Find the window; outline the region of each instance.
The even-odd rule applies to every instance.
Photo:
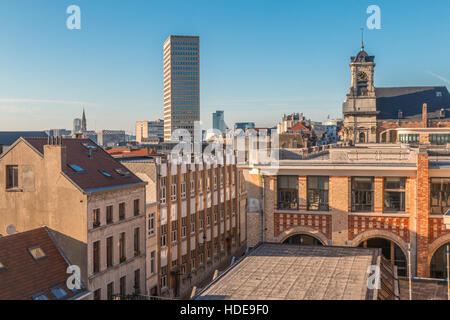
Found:
[[[94,300],[101,300],[101,289],[98,289],[94,291]]]
[[[384,211],[405,211],[405,186],[406,178],[390,178],[386,177],[384,180]]]
[[[6,268],[4,264],[0,262],[0,272],[6,270]]]
[[[160,284],[161,288],[165,288],[167,285],[167,266],[163,266],[165,267],[161,267],[161,282]]]
[[[178,224],[177,221],[172,221],[172,231],[171,229],[172,237],[172,241],[175,242],[177,241],[177,228]]]
[[[125,218],[125,202],[124,204],[123,202],[119,204],[119,220],[124,220]]]
[[[201,231],[204,227],[204,211],[201,211],[199,214],[199,228]]]
[[[177,196],[177,176],[173,175],[171,179],[171,201],[175,201]]]
[[[156,263],[155,258],[155,251],[152,251],[150,255],[150,273],[153,275],[155,272],[155,267]]]
[[[155,231],[154,227],[155,223],[154,224],[155,220],[155,214],[153,213],[149,215],[148,226],[149,231],[149,235],[154,235]]]
[[[203,172],[199,172],[198,183],[198,189],[199,194],[202,194],[203,192]]]
[[[190,190],[191,196],[195,194],[195,182],[192,178],[190,181]]]
[[[42,249],[41,247],[37,246],[36,247],[32,247],[28,249],[29,252],[32,256],[34,260],[38,261],[42,260],[46,258],[46,254],[45,253]]]
[[[183,174],[183,179],[181,185],[181,195],[182,199],[185,199],[186,197],[186,174]]]
[[[191,214],[190,217],[190,232],[193,233],[195,232],[195,226],[196,218],[195,214]]]
[[[136,269],[138,270],[135,270],[134,279],[134,286],[135,294],[140,294],[140,269]]]
[[[208,228],[211,224],[211,215],[210,210],[206,209],[208,210],[207,212],[206,221],[207,219],[206,223],[207,221],[207,226]]]
[[[324,177],[320,176],[311,176],[307,178],[307,209],[313,211],[328,211],[329,209],[328,198],[329,200],[329,176]]]
[[[107,206],[106,209],[106,219],[107,224],[113,223],[113,206],[111,205],[112,206]]]
[[[113,237],[108,237],[106,243],[107,241],[107,266],[108,268],[113,266]]]
[[[69,167],[73,170],[78,173],[83,173],[86,171],[83,168],[77,165],[73,164],[69,164]]]
[[[186,237],[187,225],[187,217],[183,217],[182,219],[182,223],[181,234],[182,238]]]
[[[118,168],[114,170],[116,171],[115,172],[119,174],[120,176],[125,177],[130,177],[131,175],[132,174],[128,171],[122,168]]]
[[[217,224],[218,220],[218,211],[217,213],[218,209],[217,206],[214,206],[214,224]]]
[[[450,207],[450,178],[431,178],[430,195],[431,204],[430,206],[431,210],[431,214],[444,214]]]
[[[190,268],[191,266],[191,270],[195,269],[196,263],[195,265],[196,255],[196,250],[194,249],[192,250],[191,251],[191,260],[190,264],[191,262]]]
[[[120,294],[121,296],[125,296],[126,294],[126,276],[124,276],[120,278],[120,282],[119,283],[120,287],[119,291],[120,289]]]
[[[34,295],[31,297],[33,301],[34,300],[50,300],[46,295],[45,293],[41,293]]]
[[[58,286],[50,289],[52,293],[57,299],[61,299],[67,296],[67,292],[60,286]]]
[[[16,165],[9,165],[7,166],[6,167],[6,189],[9,189],[18,188],[19,184],[18,183],[18,166]]]
[[[211,242],[210,240],[207,244],[207,258],[210,258],[211,256]]]
[[[136,256],[140,255],[140,230],[139,228],[135,228],[134,231],[134,255]]]
[[[139,206],[140,202],[139,199],[135,199],[134,202],[134,216],[138,216],[140,213],[140,204]]]
[[[97,241],[93,243],[93,273],[96,273],[100,271],[100,241]]]
[[[105,171],[106,170],[99,169],[98,171],[103,175],[108,178],[112,178],[112,175]]]
[[[114,291],[114,282],[112,282],[107,285],[107,298],[108,300],[112,300],[113,299]]]
[[[373,177],[352,177],[351,183],[352,193],[352,212],[369,212],[373,211]]]
[[[94,209],[93,212],[93,228],[99,227],[100,225],[100,209]]]
[[[291,210],[298,210],[298,176],[278,176],[278,209]]]
[[[166,203],[166,177],[161,177],[160,180],[160,203],[162,204]]]
[[[123,231],[120,235],[119,242],[119,247],[120,263],[126,261],[125,241],[125,234]]]
[[[161,225],[161,246],[163,246],[163,247],[167,245],[167,224],[163,225]]]

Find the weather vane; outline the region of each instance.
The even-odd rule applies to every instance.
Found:
[[[361,32],[361,51],[364,50],[364,28],[362,28],[364,27],[360,28]]]

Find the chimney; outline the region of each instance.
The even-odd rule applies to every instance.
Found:
[[[422,119],[423,125],[426,129],[428,127],[428,123],[427,110],[427,104],[423,104]]]
[[[46,145],[44,145],[44,159],[46,168],[48,168],[49,172],[58,172],[63,170],[66,166],[66,146],[63,145],[63,141],[61,137],[49,137]]]

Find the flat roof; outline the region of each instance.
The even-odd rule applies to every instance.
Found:
[[[364,300],[373,298],[373,290],[369,290],[367,285],[368,275],[367,270],[370,265],[376,265],[380,253],[379,249],[343,247],[306,246],[264,243],[256,248],[247,256],[231,267],[197,295],[194,299],[203,300]]]

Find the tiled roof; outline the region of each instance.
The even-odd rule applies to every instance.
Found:
[[[297,123],[292,127],[287,130],[294,131],[308,130],[308,128],[300,122]]]
[[[62,139],[62,143],[66,148],[66,166],[63,170],[68,177],[84,191],[94,191],[97,189],[116,187],[143,182],[105,151],[89,139]],[[47,139],[39,138],[23,138],[32,146],[43,155],[44,153],[44,146],[48,143]],[[85,170],[82,172],[77,172],[70,167],[69,164],[74,164]],[[91,151],[91,157],[89,151],[83,144],[87,144],[96,148]],[[129,174],[124,176],[115,171],[120,168],[124,172],[129,172]],[[109,178],[100,172],[103,171],[110,175]]]
[[[377,111],[381,111],[377,117],[379,119],[398,119],[398,113],[400,109],[403,114],[402,119],[417,120],[421,120],[423,103],[427,103],[427,108],[428,118],[430,119],[439,117],[439,112],[442,108],[446,110],[446,114],[444,118],[450,118],[450,95],[446,87],[442,86],[443,87],[398,87],[376,88],[376,105]]]
[[[9,132],[0,132],[0,145],[8,146],[12,145],[15,141],[21,137],[42,137],[46,138],[47,134],[43,131],[22,131],[24,132],[16,131],[13,131]]]
[[[82,289],[74,293],[66,287],[66,282],[70,274],[66,273],[68,265],[55,244],[52,240],[46,228],[41,228],[0,238],[0,262],[4,265],[5,269],[0,271],[0,300],[25,300],[36,294],[43,293],[51,300],[57,299],[50,289],[56,286],[60,285],[67,294],[63,299],[69,299],[86,291]],[[45,258],[36,262],[27,249],[38,246],[45,252]]]

